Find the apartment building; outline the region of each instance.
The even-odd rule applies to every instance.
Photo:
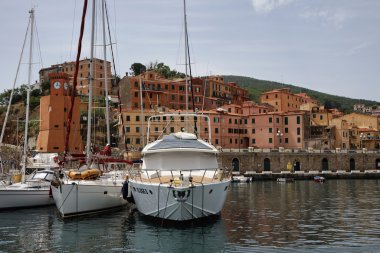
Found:
[[[111,64],[107,60],[106,64],[103,60],[95,58],[93,59],[94,69],[93,92],[93,97],[101,97],[105,95],[105,80],[106,80],[104,72],[105,65],[107,66],[108,94],[112,95],[111,94],[112,84],[113,82],[111,78]],[[39,70],[40,82],[42,83],[49,80],[49,73],[65,73],[69,75],[69,85],[72,86],[76,63],[73,61],[71,62],[66,62],[59,64],[52,65],[51,67],[46,68]],[[77,95],[88,96],[89,90],[89,80],[88,78],[90,74],[90,59],[86,59],[80,60],[79,64],[77,86]]]
[[[311,98],[304,93],[296,94],[292,94],[289,88],[283,88],[281,89],[277,89],[270,91],[262,93],[259,98],[260,103],[266,103],[272,105],[275,109],[276,112],[283,112],[296,111],[301,109],[301,105],[308,103],[316,103],[316,101]]]

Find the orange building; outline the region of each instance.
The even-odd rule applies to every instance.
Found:
[[[271,105],[275,107],[275,111],[281,112],[285,112],[294,111],[300,110],[302,104],[311,103],[315,101],[309,97],[304,93],[297,94],[293,94],[290,92],[290,88],[283,88],[281,89],[277,89],[263,93],[261,94],[259,99],[261,103],[266,103]]]
[[[93,97],[101,97],[105,95],[104,60],[93,58],[94,69],[93,92]],[[40,78],[40,82],[49,81],[49,73],[67,73],[70,77],[70,84],[72,85],[73,81],[72,79],[74,75],[76,62],[72,62],[65,62],[60,64],[52,65],[51,67],[42,69],[39,72]],[[78,73],[78,77],[77,94],[80,95],[88,96],[89,90],[88,83],[89,85],[90,65],[90,59],[84,59],[80,60]],[[111,67],[110,62],[107,61],[107,67],[108,89],[108,94],[111,94]]]
[[[168,79],[153,71],[147,71],[138,76],[124,77],[119,83],[119,88],[122,95],[121,102],[124,109],[140,109],[141,105],[141,95],[143,102],[142,107],[146,109],[165,106],[173,110],[180,110],[182,111],[186,109],[186,79],[181,78],[175,79]],[[215,109],[225,104],[237,104],[241,105],[243,102],[248,100],[247,90],[241,88],[234,83],[225,83],[221,77],[211,77],[205,78],[194,77],[192,81],[193,92],[191,91],[190,80],[188,80],[188,106],[189,110],[193,110],[192,97],[194,94],[194,107],[198,110],[203,110]]]
[[[51,86],[51,91],[50,95],[41,97],[40,102],[40,126],[39,124],[40,131],[37,139],[36,150],[40,152],[63,152],[64,148],[66,132],[66,124],[67,118],[71,105],[69,85],[69,75],[65,73],[50,73],[49,78]],[[80,114],[79,110],[80,102],[79,98],[75,98],[73,115],[71,123],[71,129],[69,141],[69,152],[74,153],[83,153],[83,147],[80,135],[80,123],[79,118]]]
[[[136,76],[131,76],[133,77],[125,76],[119,83],[119,88],[121,96],[121,103],[123,108],[131,110],[140,109],[141,107],[141,99],[143,109],[150,109],[165,106],[171,109],[178,110],[186,110],[186,79],[167,79],[153,71],[148,71]],[[199,109],[202,107],[203,89],[203,81],[199,78],[192,78],[192,84],[194,91],[195,108]],[[192,95],[189,81],[188,102],[188,106],[189,110],[192,110]]]
[[[238,86],[235,82],[228,82],[227,84],[222,76],[210,76],[205,79],[205,88],[206,86],[205,96],[211,98],[217,98],[217,103],[213,106],[211,108],[219,107],[225,104],[233,104],[242,105],[244,101],[249,101],[248,90]]]

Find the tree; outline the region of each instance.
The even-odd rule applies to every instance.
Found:
[[[158,63],[157,61],[155,62],[150,62],[148,65],[148,70],[151,70],[156,72],[160,74],[166,78],[184,78],[185,76],[184,74],[176,71],[175,69],[171,70],[169,66],[166,65],[162,62]]]
[[[140,63],[133,63],[131,66],[130,70],[132,71],[132,75],[136,76],[141,74],[142,73],[146,71],[146,66]]]

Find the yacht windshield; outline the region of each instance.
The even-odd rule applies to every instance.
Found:
[[[54,178],[54,174],[46,172],[38,172],[31,178],[34,179],[44,179],[48,181],[52,181]]]

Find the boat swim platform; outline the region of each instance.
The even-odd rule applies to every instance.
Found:
[[[279,178],[293,178],[296,180],[312,180],[316,176],[322,176],[327,179],[380,179],[380,170],[368,170],[362,171],[358,170],[348,171],[341,170],[333,171],[327,170],[329,171],[298,171],[292,172],[288,171],[274,172],[268,171],[262,172],[248,171],[240,175],[247,177],[252,178],[253,181],[270,180],[276,181]]]

